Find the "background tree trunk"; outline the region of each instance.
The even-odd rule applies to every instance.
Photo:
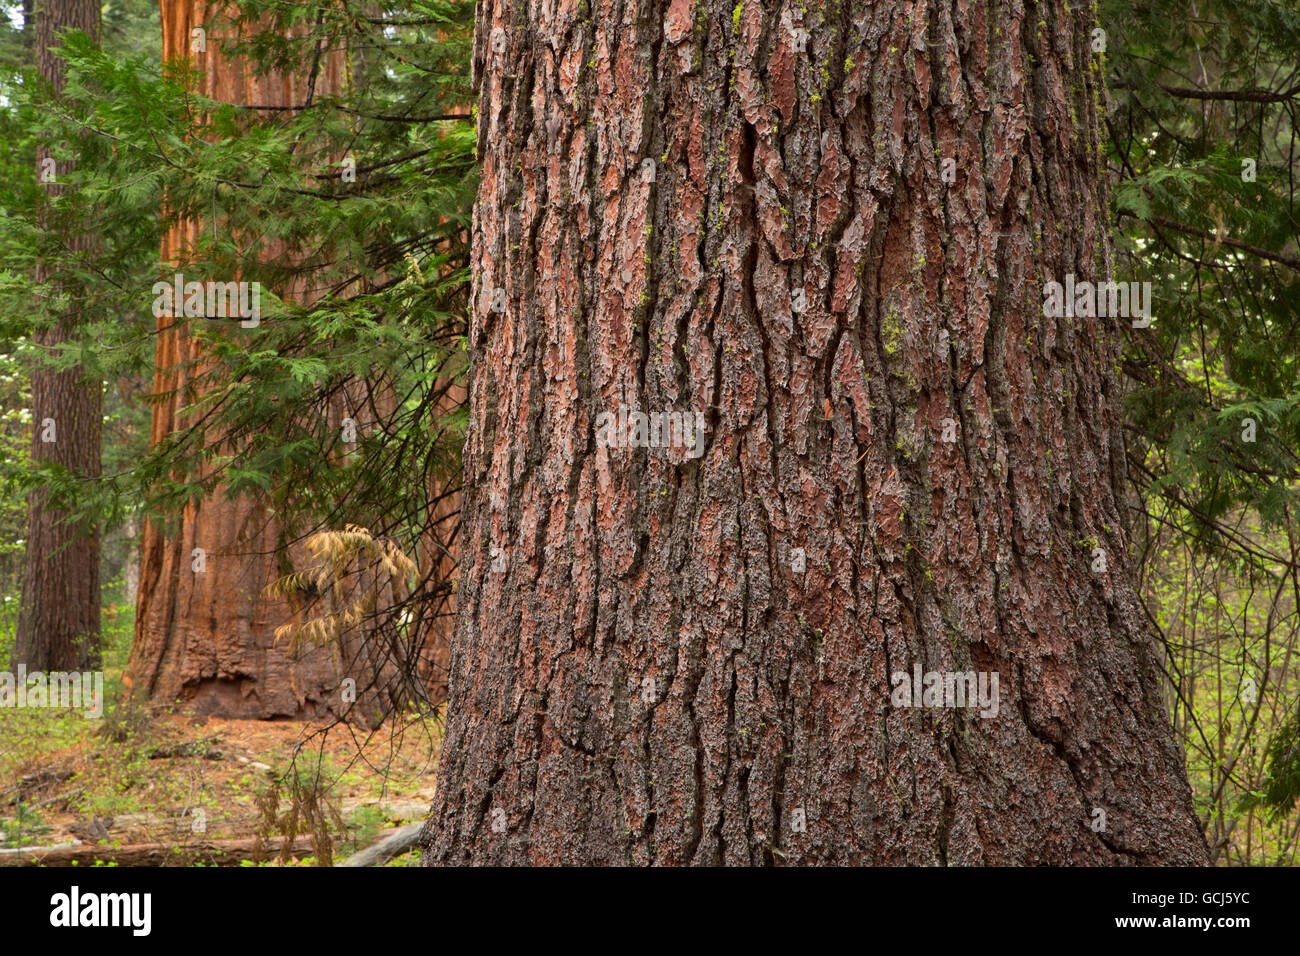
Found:
[[[1045,319],[1042,284],[1069,274],[1101,280],[1111,271],[1098,128],[1101,77],[1089,6],[1046,3],[849,3],[822,11],[705,0],[585,7],[486,0],[480,5],[475,54],[483,175],[474,233],[471,430],[466,449],[465,540],[447,734],[426,844],[425,863],[1027,864],[1205,863],[1206,849],[1160,694],[1159,657],[1126,572],[1116,319]],[[596,442],[596,415],[622,408],[705,412],[705,450],[694,460],[680,448],[604,448]],[[891,707],[892,673],[922,670],[996,672],[1001,684],[996,718],[965,709]]]
[[[49,505],[47,492],[35,491],[28,498],[25,565],[12,664],[24,663],[29,669],[72,671],[99,667],[100,658],[99,534],[66,523],[67,514]],[[80,368],[57,371],[39,365],[32,370],[33,459],[62,465],[75,474],[93,479],[101,474],[102,390],[99,380],[87,381]],[[66,84],[66,67],[57,53],[57,34],[73,28],[97,39],[100,28],[99,0],[43,0],[35,11],[35,56],[40,75],[60,93]],[[71,338],[79,316],[67,314],[59,316],[57,325],[34,336],[37,346],[52,351]],[[42,183],[50,196],[57,196],[73,166],[67,162],[54,163],[54,181]],[[68,237],[69,253],[88,251],[94,247],[94,231]],[[38,171],[43,171],[52,153],[42,144],[37,151]],[[47,268],[38,266],[36,281],[43,284],[52,278]]]
[[[246,497],[231,501],[220,490],[197,506],[186,507],[176,535],[166,538],[155,524],[147,522],[143,533],[135,636],[129,672],[136,693],[164,706],[178,699],[192,712],[242,718],[311,717],[348,710],[339,689],[342,677],[353,676],[360,699],[370,685],[371,669],[361,648],[351,655],[335,647],[306,648],[296,654],[288,642],[275,640],[274,628],[293,620],[294,612],[284,601],[263,594],[265,587],[285,573],[283,532],[262,503]],[[199,92],[217,101],[262,106],[301,105],[308,98],[309,76],[257,75],[247,63],[223,56],[221,26],[208,30],[204,52],[191,50],[191,29],[208,26],[220,5],[190,0],[161,3],[164,58],[191,56],[203,74]],[[185,381],[203,359],[201,347],[166,315],[159,320],[155,391],[169,395],[153,409],[152,440],[155,444],[185,424],[177,412],[186,403]],[[163,240],[162,261],[180,262],[207,224],[191,219],[168,231]],[[340,89],[342,56],[326,53],[312,87],[318,97]],[[193,553],[202,547],[207,568],[200,574],[193,571]],[[310,293],[304,289],[277,290],[286,299],[304,300]]]
[[[34,0],[23,0],[22,6],[23,26],[23,40],[25,49],[30,51],[34,43],[35,29]]]

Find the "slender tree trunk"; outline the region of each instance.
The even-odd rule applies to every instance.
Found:
[[[99,540],[97,532],[69,524],[65,513],[50,506],[47,493],[38,490],[28,497],[26,551],[21,601],[12,660],[31,669],[71,671],[98,667],[100,659],[100,619]],[[91,478],[101,474],[102,390],[99,380],[88,381],[80,368],[57,372],[40,365],[32,371],[33,459],[61,465],[79,476]],[[57,54],[58,33],[73,28],[98,38],[100,27],[99,0],[43,0],[35,11],[36,62],[42,77],[61,93],[66,83],[65,63]],[[46,145],[37,147],[38,176],[50,197],[58,196],[73,165],[65,161],[54,162]],[[59,315],[57,325],[34,336],[38,347],[51,350],[70,339],[80,318],[74,313]],[[67,240],[72,255],[94,248],[94,231],[89,229]],[[46,267],[37,267],[37,283],[51,280]]]
[[[35,19],[34,0],[23,0],[22,8],[23,24],[23,42],[25,49],[30,51],[34,43],[35,29]]]
[[[158,526],[147,521],[142,538],[136,630],[128,676],[138,694],[159,705],[179,701],[192,712],[242,718],[312,717],[352,710],[340,682],[352,676],[359,702],[373,682],[370,654],[354,640],[350,647],[298,647],[275,638],[274,629],[295,619],[287,602],[264,594],[265,587],[285,573],[286,543],[282,529],[262,502],[246,497],[231,501],[219,490],[199,504],[185,508],[177,534],[165,537]],[[193,31],[207,26],[220,5],[190,0],[163,1],[161,8],[164,57],[190,56],[202,72],[201,93],[217,101],[266,106],[304,104],[311,88],[318,97],[340,89],[342,56],[325,54],[316,77],[256,74],[248,64],[222,55],[220,28],[204,34],[201,50]],[[203,361],[202,348],[170,317],[159,318],[155,390],[170,397],[154,406],[151,439],[156,443],[188,424],[178,412],[187,401],[186,382]],[[163,261],[180,262],[196,243],[205,223],[186,220],[163,237]],[[278,290],[283,298],[302,300],[311,294],[303,288]],[[353,713],[364,723],[374,722],[376,707]]]
[[[1207,853],[1160,693],[1158,656],[1127,573],[1117,352],[1120,319],[1044,317],[1043,283],[1110,273],[1097,107],[1102,85],[1090,6],[1064,2],[849,3],[817,9],[705,0],[561,7],[491,0],[480,4],[475,56],[483,172],[475,225],[470,434],[466,446],[465,534],[447,730],[434,807],[423,837],[426,863],[886,864],[1205,863]],[[914,671],[998,676],[997,708],[905,706]],[[704,440],[615,430],[601,415],[621,411],[702,413]]]

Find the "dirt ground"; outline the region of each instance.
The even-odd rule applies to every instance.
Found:
[[[48,711],[0,712],[0,849],[73,843],[181,845],[209,840],[247,838],[278,830],[270,821],[292,809],[291,782],[317,799],[335,846],[335,859],[370,844],[391,827],[422,820],[431,802],[441,728],[440,720],[412,718],[390,722],[374,733],[349,727],[294,721],[255,721],[138,714],[107,721],[90,721]]]

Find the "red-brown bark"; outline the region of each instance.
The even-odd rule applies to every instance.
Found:
[[[220,489],[199,504],[186,507],[176,534],[165,536],[157,525],[147,522],[143,535],[135,638],[129,672],[136,692],[158,705],[180,700],[185,708],[198,713],[247,718],[308,717],[348,711],[340,681],[352,676],[361,703],[374,677],[368,652],[355,639],[343,647],[295,647],[274,637],[275,628],[295,620],[294,608],[263,590],[287,571],[285,534],[264,503],[245,496],[232,501]],[[310,91],[323,96],[341,87],[342,55],[327,50],[314,74],[290,75],[255,71],[250,63],[224,55],[221,39],[233,30],[215,17],[223,5],[182,0],[161,3],[164,58],[191,57],[202,74],[198,91],[215,101],[281,107],[306,103]],[[185,324],[165,315],[160,317],[154,391],[167,397],[154,406],[151,437],[155,444],[188,424],[178,411],[193,400],[193,378],[202,373],[202,345],[186,333]],[[207,224],[188,219],[164,234],[162,261],[182,262]],[[308,301],[311,291],[302,287],[277,290],[284,299]],[[193,571],[194,549],[204,550],[205,571]],[[196,50],[192,30],[206,28],[202,50]],[[373,721],[375,706],[368,706],[358,716]],[[330,413],[340,421],[350,411],[340,408]]]
[[[490,0],[479,5],[476,55],[483,177],[474,227],[471,428],[466,448],[465,536],[447,732],[434,807],[425,832],[426,863],[1024,864],[1205,863],[1207,853],[1160,693],[1159,657],[1127,575],[1117,319],[1046,319],[1041,287],[1070,273],[1097,279],[1110,271],[1097,109],[1102,83],[1087,4],[847,2],[818,9],[713,0],[547,6]],[[680,448],[609,449],[596,442],[597,416],[632,404],[644,411],[703,411],[704,454],[693,459]],[[891,674],[922,669],[998,673],[999,714],[891,706]]]

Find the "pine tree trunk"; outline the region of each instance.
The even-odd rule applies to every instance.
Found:
[[[100,623],[99,540],[97,532],[66,523],[67,514],[51,506],[45,491],[29,494],[23,584],[12,663],[23,663],[31,670],[80,671],[100,666]],[[102,390],[99,380],[87,381],[80,368],[57,371],[39,365],[32,370],[33,459],[60,465],[77,475],[91,479],[101,474]],[[66,87],[66,67],[57,53],[59,32],[72,28],[97,38],[100,27],[99,0],[44,0],[35,11],[36,62],[41,75],[59,93]],[[52,351],[72,337],[79,318],[73,313],[59,316],[57,325],[34,336],[37,346]],[[53,163],[53,178],[42,183],[48,194],[57,197],[73,167],[66,160]],[[94,248],[94,231],[68,237],[67,246],[72,254]],[[42,144],[37,151],[38,171],[49,171],[50,150]],[[38,267],[36,279],[41,284],[51,279],[47,268]]]
[[[263,503],[247,497],[229,501],[220,488],[198,505],[185,508],[177,533],[166,537],[155,523],[146,522],[142,538],[136,630],[128,676],[137,694],[158,705],[178,701],[190,712],[240,718],[307,718],[350,711],[362,723],[374,723],[378,702],[363,700],[374,676],[363,646],[296,648],[275,638],[275,628],[294,621],[294,611],[284,601],[264,594],[265,587],[289,570],[280,563],[286,554],[286,537]],[[190,56],[202,73],[200,92],[216,101],[261,106],[287,106],[306,102],[310,88],[318,97],[340,89],[342,57],[327,52],[315,77],[256,74],[249,64],[223,55],[222,38],[231,28],[210,23],[215,6],[194,0],[164,1],[161,7],[164,58]],[[169,396],[154,406],[151,438],[155,444],[188,424],[178,411],[192,400],[185,392],[187,382],[203,360],[201,347],[169,316],[160,317],[154,390]],[[181,262],[208,223],[186,220],[163,236],[163,262]],[[359,706],[354,710],[340,687],[345,676],[355,679]],[[277,290],[284,299],[304,300],[309,293],[305,288]],[[192,30],[206,28],[201,51]],[[202,549],[202,571],[196,571],[195,549]]]
[[[426,843],[425,863],[894,864],[1205,863],[1178,743],[1161,704],[1159,658],[1127,574],[1117,319],[1046,319],[1042,285],[1070,274],[1102,279],[1110,270],[1098,126],[1101,73],[1087,4],[851,3],[815,10],[704,0],[578,9],[489,0],[480,5],[475,55],[483,173],[474,233],[471,429],[466,448],[465,532],[447,733]],[[997,715],[966,707],[902,707],[893,676],[915,670],[998,675]],[[703,446],[620,447],[605,417],[620,410],[702,412]]]

